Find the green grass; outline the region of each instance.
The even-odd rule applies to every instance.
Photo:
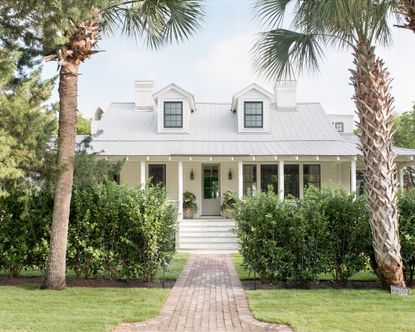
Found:
[[[289,324],[300,332],[323,332],[348,331],[352,332],[362,331],[366,332],[415,331],[415,296],[414,292],[408,297],[391,295],[387,292],[382,290],[320,290],[259,290],[246,292],[252,312],[256,318],[267,322],[284,323]]]
[[[236,270],[240,279],[244,281],[249,280],[254,280],[253,272],[244,269],[242,265],[242,260],[243,262],[242,256],[238,253],[232,255],[232,259]],[[377,277],[370,271],[361,271],[352,275],[349,280],[352,281],[377,281]],[[333,280],[333,276],[328,273],[321,273],[320,276],[320,281],[329,281]],[[255,279],[259,279],[257,274]]]
[[[17,287],[8,287],[0,287],[0,331],[107,331],[122,322],[142,321],[157,316],[160,312],[161,306],[170,291],[166,289],[128,288],[68,288],[63,291],[47,291],[36,288],[23,286]]]

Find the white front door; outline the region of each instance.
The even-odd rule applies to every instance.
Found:
[[[212,216],[216,215],[220,215],[220,195],[221,197],[220,188],[220,166],[217,164],[210,164],[208,165],[202,165],[202,214]]]

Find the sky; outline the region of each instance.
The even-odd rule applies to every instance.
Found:
[[[195,95],[196,102],[231,102],[233,94],[255,81],[271,91],[275,83],[262,79],[252,71],[252,58],[249,51],[255,38],[255,34],[263,30],[254,19],[253,0],[206,0],[207,15],[201,30],[188,40],[177,45],[166,46],[157,51],[147,50],[143,42],[121,36],[105,37],[99,44],[102,51],[80,65],[78,110],[87,117],[91,117],[98,106],[105,110],[111,102],[134,102],[133,88],[135,80],[154,80],[156,91],[173,82]],[[353,114],[354,108],[352,100],[353,90],[349,83],[350,74],[349,70],[352,66],[351,50],[336,51],[332,48],[327,48],[318,73],[305,72],[297,78],[297,102],[321,102],[327,113]],[[384,59],[393,79],[391,92],[395,98],[395,111],[399,113],[410,110],[415,100],[415,68],[412,64],[415,53],[415,36],[409,31],[393,28],[393,45],[388,49],[379,48],[376,53]],[[56,63],[45,63],[43,77],[50,77],[58,74]],[[52,99],[58,100],[56,87]]]

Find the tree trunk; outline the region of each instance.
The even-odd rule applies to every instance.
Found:
[[[60,290],[65,288],[66,284],[65,272],[66,270],[66,259],[67,239],[70,207],[73,179],[75,147],[76,139],[77,103],[77,91],[79,62],[75,62],[61,67],[60,74],[59,90],[60,104],[58,142],[58,157],[57,161],[58,169],[54,200],[54,205],[49,257],[48,256],[46,287],[47,289]]]
[[[384,286],[394,285],[405,287],[403,275],[403,264],[400,252],[399,230],[397,204],[397,185],[395,155],[392,149],[393,98],[390,93],[390,81],[389,74],[382,61],[375,56],[375,49],[363,43],[354,48],[354,60],[355,68],[352,72],[351,80],[355,90],[354,99],[357,108],[359,119],[359,127],[361,131],[360,144],[365,167],[365,193],[370,215],[370,225],[372,230],[374,251],[380,277]]]

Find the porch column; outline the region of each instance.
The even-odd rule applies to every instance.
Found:
[[[178,217],[180,221],[183,217],[183,161],[178,161]]]
[[[141,161],[140,166],[140,183],[143,190],[145,187],[146,180],[145,173],[145,161]]]
[[[278,167],[278,192],[279,198],[281,201],[284,200],[284,162],[283,160],[279,160]]]
[[[356,160],[354,159],[352,159],[351,164],[351,193],[355,193],[356,194]]]
[[[238,196],[240,200],[243,196],[243,163],[242,161],[238,161]]]
[[[405,168],[403,167],[399,169],[399,186],[401,191],[403,192],[404,190],[404,174]]]

